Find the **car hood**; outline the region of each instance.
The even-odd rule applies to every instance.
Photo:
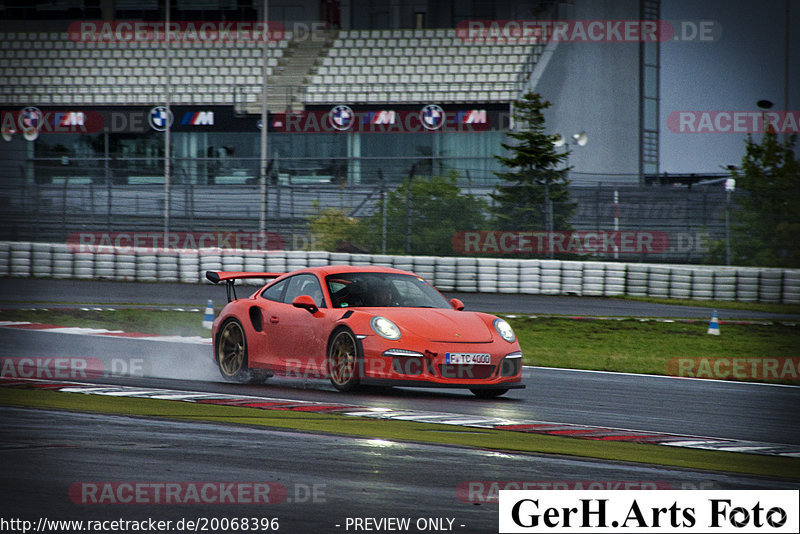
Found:
[[[437,342],[476,343],[487,343],[493,340],[492,332],[481,316],[474,312],[427,308],[407,308],[403,309],[389,308],[375,309],[375,314],[388,318],[404,330],[414,335]]]

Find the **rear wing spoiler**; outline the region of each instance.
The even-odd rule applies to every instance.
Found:
[[[273,279],[283,275],[285,273],[257,272],[240,272],[218,271],[206,271],[206,278],[214,284],[218,284],[221,282],[226,282],[226,290],[228,303],[237,298],[234,285],[236,279],[260,278],[265,279]]]

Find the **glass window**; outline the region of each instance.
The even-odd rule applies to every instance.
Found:
[[[268,287],[261,293],[261,297],[272,301],[279,302],[283,302],[283,295],[290,279],[286,279],[276,283],[274,283]]]
[[[325,306],[322,290],[319,282],[315,276],[310,274],[302,274],[293,276],[287,280],[288,286],[283,299],[284,303],[292,303],[295,298],[302,295],[310,296],[318,307],[324,308]]]
[[[416,276],[391,273],[369,272],[354,272],[327,276],[326,281],[333,301],[331,305],[335,308],[356,307],[415,307],[452,309],[450,305],[442,295],[428,283]]]

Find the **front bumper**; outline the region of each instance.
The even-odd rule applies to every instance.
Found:
[[[488,343],[454,343],[432,342],[415,343],[406,341],[402,344],[385,340],[376,336],[367,336],[361,339],[364,358],[360,381],[365,384],[428,387],[449,387],[483,389],[509,389],[526,387],[521,383],[522,357],[518,344],[499,341]],[[453,364],[446,361],[447,353],[490,355],[489,362],[480,364]]]

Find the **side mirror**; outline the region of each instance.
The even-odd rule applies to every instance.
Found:
[[[464,303],[458,299],[454,298],[450,300],[450,303],[453,308],[458,311],[463,311],[465,307]]]
[[[314,314],[318,312],[319,310],[312,297],[308,295],[299,295],[292,301],[292,305],[297,308],[306,309],[309,313]]]

